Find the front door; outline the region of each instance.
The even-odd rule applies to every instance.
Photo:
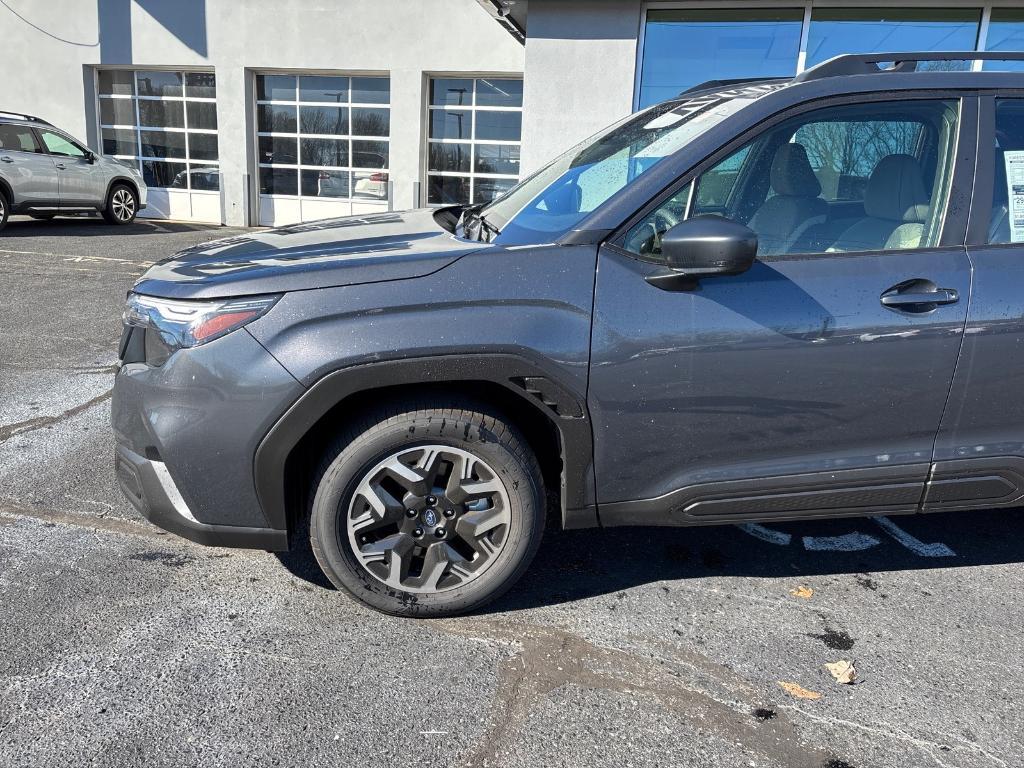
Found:
[[[949,205],[958,141],[962,153],[974,144],[974,101],[924,99],[915,101],[847,104],[804,112],[769,127],[699,175],[654,203],[600,251],[594,315],[589,403],[595,429],[595,466],[602,523],[669,523],[850,513],[881,507],[894,512],[918,509],[960,347],[970,292],[971,269],[963,244],[963,205]],[[723,215],[746,224],[759,235],[758,261],[739,276],[705,278],[691,285],[649,279],[668,271],[660,261],[660,235],[680,219],[704,214]]]
[[[105,201],[106,189],[105,176],[100,166],[93,161],[89,152],[78,144],[53,131],[41,129],[39,133],[44,146],[51,156],[57,169],[60,182],[59,186],[60,202],[62,208],[77,208],[100,205]]]

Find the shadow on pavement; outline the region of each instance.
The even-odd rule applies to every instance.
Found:
[[[491,613],[559,604],[613,593],[652,582],[700,577],[793,577],[958,567],[1024,562],[1024,538],[1019,535],[1024,509],[1012,509],[885,517],[898,527],[891,529],[870,518],[768,524],[752,532],[736,526],[673,528],[619,528],[564,531],[550,524],[537,556],[523,578],[502,598],[485,609]],[[295,549],[277,556],[289,571],[312,584],[332,589],[315,561],[304,533],[295,537]],[[813,548],[856,544],[865,548],[853,551]],[[773,541],[764,540],[757,535],[772,537]]]
[[[98,217],[79,217],[57,218],[50,220],[38,220],[20,217],[12,217],[4,229],[0,231],[0,241],[22,237],[91,237],[145,235],[195,231],[204,231],[220,227],[214,224],[201,224],[138,219],[130,225],[112,225]]]

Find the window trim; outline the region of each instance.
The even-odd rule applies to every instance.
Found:
[[[1024,101],[1024,88],[1017,89],[992,89],[979,92],[978,135],[978,145],[989,149],[978,152],[976,164],[974,192],[966,241],[967,247],[975,249],[1020,249],[1024,246],[1022,242],[994,243],[987,242],[990,220],[994,198],[995,170],[995,154],[992,150],[992,145],[983,143],[983,138],[995,136],[996,101],[1002,99],[1015,99]]]
[[[977,175],[976,150],[979,131],[978,93],[976,89],[899,90],[899,100],[960,100],[960,109],[957,134],[953,142],[953,162],[948,192],[946,197],[942,228],[936,245],[926,248],[885,250],[885,254],[965,248],[968,222],[973,210],[971,205],[952,206],[953,196],[958,189],[963,190],[963,180]],[[679,176],[672,184],[628,217],[605,238],[601,245],[641,262],[664,267],[660,260],[645,257],[628,250],[623,245],[624,239],[632,228],[659,206],[718,163],[756,137],[797,116],[833,106],[894,101],[893,93],[870,92],[821,97],[787,107],[739,134]],[[805,258],[818,252],[794,254],[776,254],[758,259],[766,263]],[[832,253],[829,257],[862,256],[883,252],[868,250]],[[968,194],[975,184],[969,183]]]

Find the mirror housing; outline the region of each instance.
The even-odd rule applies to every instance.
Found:
[[[719,275],[735,275],[749,270],[755,259],[758,245],[757,234],[744,225],[718,215],[700,215],[676,224],[662,236],[661,249],[665,265],[679,275],[694,279]]]
[[[87,152],[86,161],[90,164],[95,164],[97,161],[97,154],[91,150]]]

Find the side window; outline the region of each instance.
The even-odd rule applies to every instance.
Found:
[[[803,114],[765,131],[701,175],[685,189],[664,202],[628,232],[622,245],[639,256],[658,259],[662,234],[679,219],[680,209],[688,216],[717,214],[747,225],[758,235],[758,257],[799,253],[873,251],[934,247],[939,241],[951,171],[958,116],[958,101],[917,100],[910,102],[879,102],[831,107]],[[1024,156],[1021,152],[1021,227],[1024,232]]]
[[[44,144],[48,152],[57,155],[79,158],[84,158],[86,154],[85,150],[57,133],[44,130],[40,132]]]
[[[999,99],[996,103],[995,137],[994,148],[995,153],[993,203],[988,233],[988,242],[993,244],[1024,243],[1024,99]]]
[[[25,126],[14,125],[10,124],[0,124],[0,150],[30,152],[39,152],[34,140],[31,129]]]

